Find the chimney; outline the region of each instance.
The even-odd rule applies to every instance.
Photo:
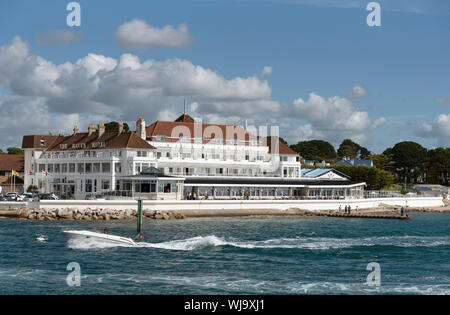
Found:
[[[78,126],[75,125],[73,130],[73,134],[75,135],[78,134],[79,131]]]
[[[136,125],[136,133],[141,139],[146,140],[146,124],[145,120],[141,117],[137,120]]]
[[[96,126],[94,124],[90,124],[88,128],[88,135],[90,136],[97,131]]]
[[[119,127],[118,132],[119,135],[123,133],[124,128],[124,124],[121,120],[119,123]]]
[[[100,123],[98,126],[99,136],[98,134],[99,139],[105,132],[105,125],[104,123]]]

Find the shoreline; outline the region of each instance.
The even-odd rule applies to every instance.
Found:
[[[178,210],[174,211],[168,210],[161,211],[155,210],[143,210],[143,220],[179,220],[188,218],[225,217],[273,216],[324,217],[363,218],[376,217],[383,218],[400,216],[401,207],[383,205],[377,208],[354,210],[349,214],[345,214],[341,212],[329,210],[318,210],[312,211],[293,208],[287,210],[269,209],[250,209],[228,210],[221,209],[211,210]],[[25,208],[14,210],[0,210],[0,217],[11,219],[15,219],[33,221],[85,221],[136,220],[137,216],[137,210],[120,210],[106,209],[96,210],[88,208],[83,210],[66,208],[62,209],[34,210]],[[427,207],[407,208],[405,213],[450,213],[450,205],[438,207]]]

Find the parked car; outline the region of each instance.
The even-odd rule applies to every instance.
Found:
[[[39,194],[39,200],[59,200],[59,198],[54,194],[45,193],[43,194]]]
[[[73,200],[73,197],[71,197],[67,195],[62,195],[60,198],[60,200]]]
[[[28,202],[33,202],[38,200],[38,195],[30,193],[26,193],[24,196],[23,201]]]
[[[100,194],[94,195],[95,194],[90,194],[85,197],[85,200],[99,200],[103,201],[106,200],[105,196]]]
[[[7,201],[23,201],[23,195],[19,195],[18,193],[12,192],[11,193],[7,193],[6,195]]]

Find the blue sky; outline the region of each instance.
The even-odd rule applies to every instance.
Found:
[[[380,1],[382,27],[368,27],[366,5],[371,1],[355,0],[304,0],[130,1],[78,1],[81,7],[81,27],[69,28],[66,23],[68,1],[48,0],[43,2],[17,0],[0,3],[0,48],[0,108],[4,115],[2,119],[0,147],[19,146],[22,133],[69,132],[75,123],[82,127],[110,119],[122,119],[132,124],[140,114],[150,121],[175,118],[182,111],[183,99],[187,98],[192,116],[203,118],[204,122],[243,124],[247,119],[254,125],[279,124],[281,135],[292,144],[300,140],[321,138],[337,146],[344,138],[351,138],[378,153],[400,141],[407,140],[416,141],[429,148],[450,145],[450,45],[450,2],[444,0]],[[188,37],[187,42],[171,44],[179,37],[172,37],[137,48],[124,43],[117,31],[123,25],[146,28],[148,35],[170,25],[174,34]],[[125,55],[139,58],[139,68],[131,73],[120,72],[115,66]],[[103,56],[100,73],[84,77],[80,71],[91,72],[91,55]],[[64,32],[78,35],[61,44],[39,40]],[[9,70],[8,55],[23,50],[23,64]],[[168,78],[164,83],[146,80],[160,75]],[[22,113],[21,119],[9,119],[9,115]],[[349,94],[356,87],[362,95]],[[148,60],[157,66],[143,66]],[[85,86],[80,80],[97,84]],[[70,64],[70,70],[62,69],[65,63]],[[132,24],[137,19],[142,22]]]

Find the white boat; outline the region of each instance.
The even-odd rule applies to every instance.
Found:
[[[107,234],[88,231],[64,231],[62,232],[68,235],[70,239],[75,240],[84,240],[91,239],[109,243],[112,244],[132,245],[136,245],[136,243],[130,238],[126,238],[124,237]]]

